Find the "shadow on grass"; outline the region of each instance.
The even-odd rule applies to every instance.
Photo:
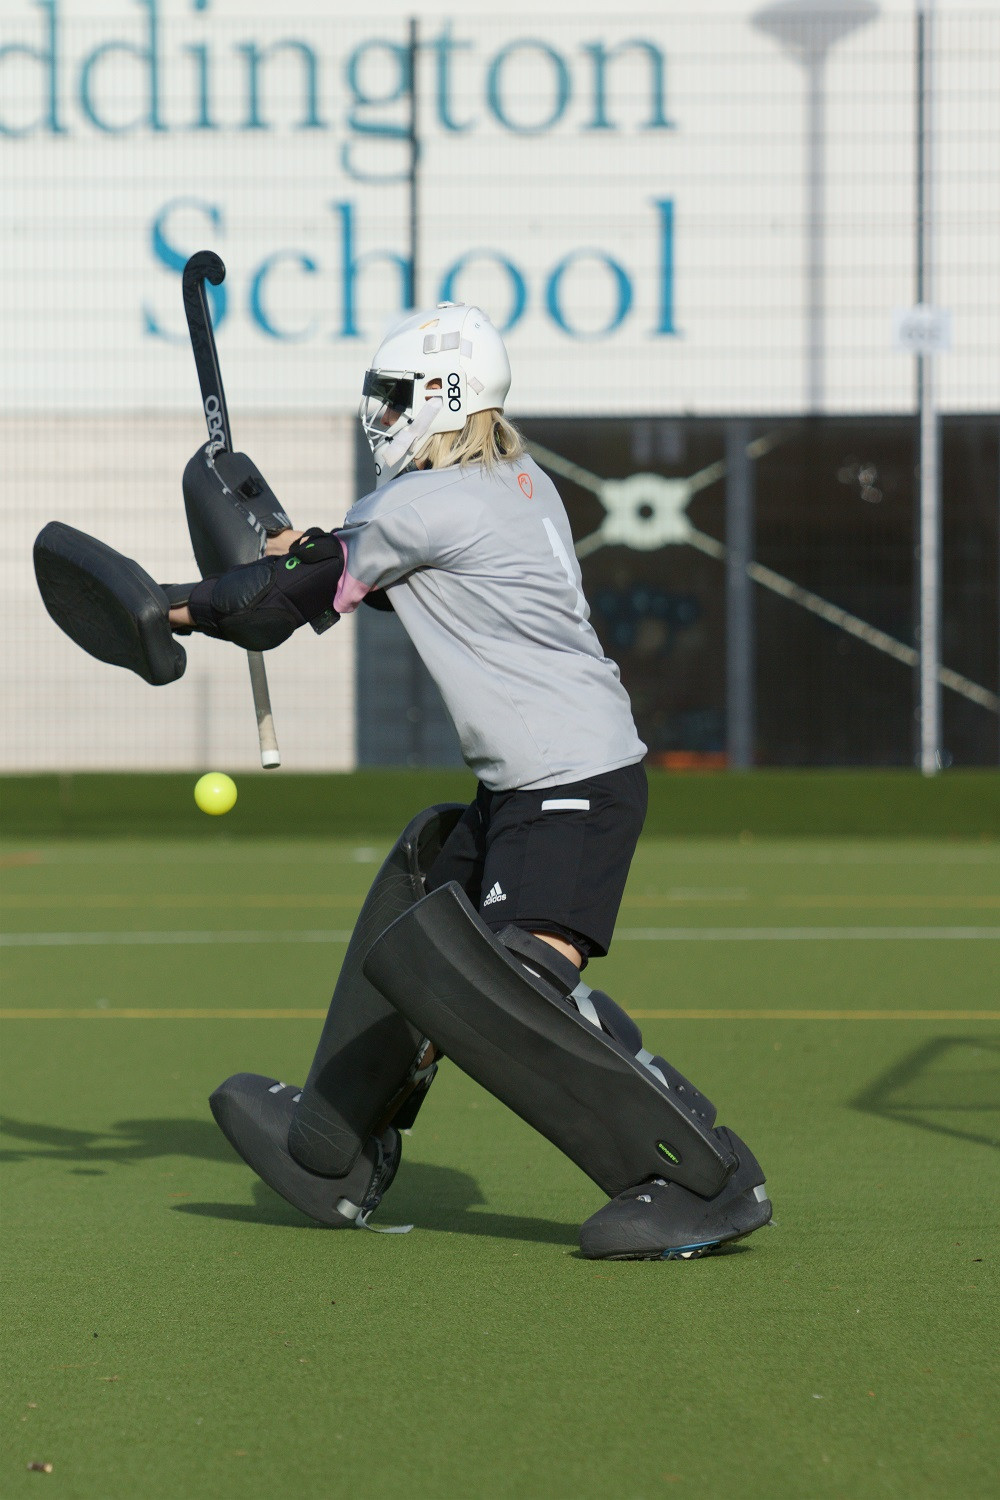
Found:
[[[909,1053],[866,1086],[850,1101],[852,1109],[972,1143],[1000,1148],[1000,1117],[992,1130],[985,1119],[975,1120],[975,1126],[987,1123],[988,1133],[974,1127],[972,1116],[1000,1115],[1000,1040],[990,1037],[944,1037],[931,1039]]]
[[[202,1160],[238,1163],[238,1159],[212,1120],[165,1118],[116,1121],[105,1131],[87,1131],[19,1120],[6,1116],[0,1121],[0,1131],[7,1138],[23,1143],[19,1147],[0,1149],[0,1162],[17,1162],[32,1159],[75,1163],[74,1171],[90,1175],[103,1165],[133,1164],[164,1157],[181,1156]]]
[[[253,1177],[212,1120],[156,1119],[116,1121],[107,1131],[85,1131],[4,1117],[0,1125],[4,1137],[20,1144],[0,1150],[0,1162],[45,1161],[65,1162],[73,1175],[102,1175],[110,1167],[135,1165],[160,1158],[181,1156],[206,1161],[227,1163],[244,1171],[254,1194],[254,1203],[188,1203],[173,1205],[177,1211],[206,1217],[297,1228],[322,1229]],[[577,1244],[577,1226],[537,1217],[498,1214],[479,1208],[485,1201],[475,1178],[457,1169],[404,1160],[384,1206],[378,1212],[376,1223],[410,1223],[437,1231],[569,1245]]]
[[[542,1218],[484,1211],[480,1207],[485,1201],[474,1177],[454,1168],[404,1160],[397,1177],[372,1222],[383,1226],[408,1222],[420,1229],[564,1245],[577,1244],[577,1226]],[[173,1205],[174,1211],[201,1216],[291,1228],[323,1231],[326,1227],[313,1222],[261,1182],[253,1184],[254,1204],[214,1203],[186,1203]]]

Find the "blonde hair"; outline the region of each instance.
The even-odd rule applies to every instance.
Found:
[[[524,440],[519,432],[503,415],[499,409],[490,409],[471,414],[461,430],[433,434],[423,442],[414,454],[414,461],[421,466],[435,469],[480,464],[489,471],[503,463],[520,459],[526,451]]]

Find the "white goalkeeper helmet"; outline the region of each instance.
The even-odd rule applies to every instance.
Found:
[[[502,411],[512,378],[504,341],[482,308],[465,304],[441,303],[435,309],[410,312],[383,337],[365,377],[359,415],[375,461],[377,488],[407,469],[422,441],[432,434],[462,430],[469,415],[492,408]],[[440,381],[440,387],[428,392],[428,383]]]

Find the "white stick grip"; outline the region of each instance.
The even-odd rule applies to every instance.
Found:
[[[281,758],[276,737],[265,666],[262,653],[248,650],[247,654],[259,739],[261,764],[264,769],[272,769],[281,766]]]

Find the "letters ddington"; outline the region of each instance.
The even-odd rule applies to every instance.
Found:
[[[412,267],[397,243],[372,246],[365,205],[379,195],[378,223],[385,223],[384,195],[408,175],[411,58],[402,23],[387,20],[378,33],[336,49],[336,34],[316,12],[288,25],[295,33],[253,38],[254,18],[235,23],[232,7],[215,18],[211,0],[122,0],[120,14],[100,10],[100,33],[75,25],[71,0],[24,0],[14,28],[9,9],[0,28],[0,143],[5,154],[31,139],[107,141],[143,135],[150,142],[180,137],[190,147],[201,137],[223,161],[226,136],[331,138],[331,164],[342,176],[326,203],[309,208],[330,229],[320,245],[280,245],[255,258],[240,283],[212,290],[216,324],[235,310],[264,338],[286,342],[370,337],[373,330],[360,326],[358,279],[373,261],[389,269],[388,293],[405,308],[412,293]],[[443,152],[450,140],[467,148],[479,138],[575,136],[584,151],[589,139],[620,139],[622,152],[649,153],[676,125],[668,110],[666,53],[661,41],[637,34],[570,40],[543,22],[529,34],[465,31],[460,20],[427,17],[420,37],[421,142]],[[507,290],[507,307],[496,309],[498,324],[510,332],[530,309],[566,339],[605,340],[635,316],[636,280],[655,277],[641,301],[656,312],[638,332],[653,337],[674,335],[674,201],[655,194],[632,206],[631,215],[646,223],[653,253],[643,246],[641,272],[592,241],[555,255],[521,244],[455,246],[449,264],[427,268],[421,295],[448,301],[464,296],[463,274],[471,263],[486,261]],[[171,192],[150,215],[144,237],[152,268],[178,274],[193,249],[192,224],[200,224],[198,239],[226,249],[227,219],[239,220],[239,202],[206,195],[197,173],[189,169],[191,192]],[[268,284],[277,269],[315,285],[324,316],[290,321],[280,315]],[[575,267],[583,265],[602,287],[602,323],[581,326],[565,289]],[[169,315],[174,299],[141,307],[145,335],[175,342],[182,334]]]

